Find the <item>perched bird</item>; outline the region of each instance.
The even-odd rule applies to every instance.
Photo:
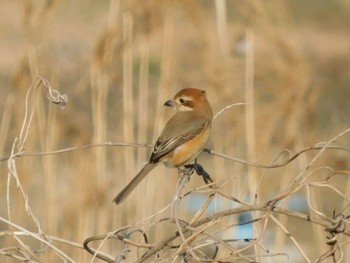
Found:
[[[164,163],[168,167],[178,167],[187,165],[196,158],[205,147],[209,139],[211,128],[211,124],[213,116],[211,107],[205,95],[205,91],[193,88],[186,88],[177,93],[172,100],[165,101],[164,106],[173,107],[176,112],[166,124],[163,130],[155,144],[149,161],[121,192],[112,201],[119,205],[134,189],[148,173],[160,163]]]

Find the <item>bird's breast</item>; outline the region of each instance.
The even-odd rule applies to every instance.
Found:
[[[182,166],[193,161],[200,153],[205,147],[209,139],[210,131],[210,127],[205,128],[207,129],[203,129],[203,131],[193,138],[186,142],[176,148],[171,152],[162,160],[166,166],[171,167],[177,167]]]

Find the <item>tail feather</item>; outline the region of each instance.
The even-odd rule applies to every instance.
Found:
[[[118,195],[114,198],[113,203],[114,201],[117,205],[121,203],[134,189],[142,180],[150,171],[154,169],[157,164],[151,163],[149,163],[145,165],[140,171]]]

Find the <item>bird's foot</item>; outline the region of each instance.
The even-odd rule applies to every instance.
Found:
[[[184,166],[187,169],[196,171],[197,175],[202,176],[203,179],[206,184],[212,183],[214,182],[210,176],[205,170],[199,163],[196,163],[192,164],[188,164]]]

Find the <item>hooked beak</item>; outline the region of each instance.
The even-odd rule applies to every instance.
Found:
[[[165,102],[164,105],[164,106],[171,107],[175,107],[175,102],[173,100],[169,100]]]

